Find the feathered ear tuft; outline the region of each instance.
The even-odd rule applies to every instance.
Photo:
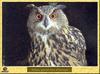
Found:
[[[50,4],[49,2],[49,5],[56,6],[58,4],[56,3],[51,2]]]
[[[25,6],[27,7],[26,8],[30,10],[30,11],[33,10],[37,10],[39,8],[33,4],[29,4]]]
[[[67,7],[64,5],[57,5],[56,8],[59,9],[63,9]]]
[[[33,4],[29,4],[25,7],[32,8],[36,6]]]
[[[57,8],[55,9],[63,9],[67,7],[64,5],[60,5],[57,3],[49,3],[49,5],[51,5],[55,7]],[[57,4],[58,4],[58,5],[57,6]]]

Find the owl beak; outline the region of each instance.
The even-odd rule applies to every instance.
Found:
[[[49,24],[49,22],[47,18],[48,17],[45,17],[44,21],[44,25],[46,28]]]

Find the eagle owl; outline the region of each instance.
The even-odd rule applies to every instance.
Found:
[[[74,27],[69,25],[68,20],[66,16],[62,10],[62,9],[66,7],[63,5],[52,4],[41,6],[36,6],[33,4],[29,4],[28,7],[31,7],[31,11],[28,18],[27,24],[28,30],[31,40],[31,49],[29,53],[28,60],[30,66],[83,66],[87,65],[86,57],[85,55],[86,47],[85,40],[82,34],[78,29]]]

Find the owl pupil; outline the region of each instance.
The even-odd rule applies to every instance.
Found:
[[[51,20],[52,19],[55,19],[57,17],[55,16],[57,15],[54,14],[50,15]]]
[[[52,19],[53,18],[56,16],[52,15]]]
[[[36,16],[38,20],[41,20],[42,19],[42,15],[41,14],[37,14],[37,16]]]

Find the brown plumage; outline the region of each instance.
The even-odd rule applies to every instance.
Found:
[[[33,8],[29,16],[28,22],[27,27],[28,25],[28,29],[31,39],[31,48],[32,46],[28,59],[28,61],[31,66],[82,66],[87,65],[85,53],[86,49],[86,46],[84,38],[81,32],[76,28],[72,26],[69,26],[68,21],[66,16],[61,9],[65,6],[61,5],[50,5],[42,6],[38,7],[34,5],[29,5],[33,7]]]

